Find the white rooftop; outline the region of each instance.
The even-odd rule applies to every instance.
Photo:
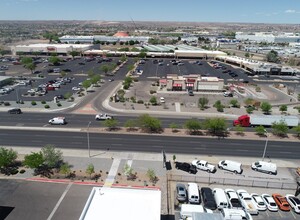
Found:
[[[26,47],[35,48],[48,47],[63,48],[67,48],[71,47],[76,48],[84,48],[92,45],[90,44],[30,44],[26,45],[18,45],[15,47]]]
[[[142,189],[114,188],[98,187],[94,187],[87,202],[83,211],[80,217],[80,220],[100,220],[111,219],[134,220],[160,220],[161,216],[161,191],[157,189]]]

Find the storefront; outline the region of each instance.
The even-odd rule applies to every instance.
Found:
[[[174,83],[172,87],[172,91],[182,91],[182,84],[176,83]]]

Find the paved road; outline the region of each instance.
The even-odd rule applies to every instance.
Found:
[[[223,155],[253,157],[260,157],[264,149],[265,141],[251,140],[239,140],[210,138],[188,137],[180,137],[153,135],[134,135],[106,133],[90,133],[90,143],[91,149],[108,149],[115,151],[153,152],[159,153],[164,149],[167,153],[190,154]],[[43,131],[32,131],[8,130],[2,129],[0,136],[0,143],[4,146],[16,146],[41,147],[47,144],[52,144],[58,147],[63,148],[85,149],[87,146],[87,136],[86,132]],[[269,141],[266,155],[271,158],[292,159],[299,159],[300,148],[299,147],[299,142],[291,142]]]

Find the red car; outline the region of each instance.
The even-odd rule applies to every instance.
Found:
[[[275,194],[277,193],[273,194],[272,195],[272,196],[276,203],[279,209],[283,211],[290,211],[290,207],[286,199],[286,198],[279,194]]]

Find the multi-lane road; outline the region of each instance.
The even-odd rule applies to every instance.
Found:
[[[164,150],[169,153],[213,155],[236,156],[259,157],[262,155],[264,148],[264,141],[258,141],[223,139],[214,138],[192,137],[179,137],[159,135],[153,135],[133,134],[129,135],[117,133],[97,133],[89,132],[90,142],[91,149],[105,150],[108,148],[114,151],[149,152],[160,152]],[[0,142],[2,146],[13,146],[42,147],[48,143],[60,148],[87,149],[87,133],[78,131],[67,131],[29,130],[17,130],[1,129],[0,136]],[[269,141],[266,156],[272,158],[299,159],[300,150],[299,146],[299,142],[291,142]]]

